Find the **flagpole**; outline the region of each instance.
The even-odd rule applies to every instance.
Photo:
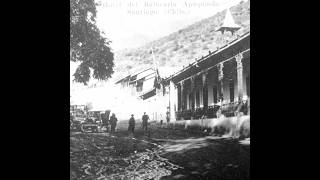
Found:
[[[153,48],[151,45],[151,50],[153,61],[154,66],[154,70],[157,71],[156,61],[155,58],[153,50]],[[155,105],[156,103],[156,98],[154,98],[155,103],[151,103],[153,104],[153,114],[152,112],[153,116],[153,120],[154,120],[156,119],[157,121],[156,113],[156,109],[155,111],[156,107]],[[156,83],[157,79],[157,72],[155,75],[155,82],[153,83]],[[157,93],[157,87],[156,89],[156,95]],[[155,87],[155,84],[154,85]]]
[[[156,77],[157,79],[159,75],[158,72],[158,65],[155,58],[153,50],[153,47],[151,47],[151,51],[154,64],[154,69],[156,72]]]
[[[156,62],[153,50],[153,47],[151,47],[151,51],[154,65],[155,71],[157,68]]]

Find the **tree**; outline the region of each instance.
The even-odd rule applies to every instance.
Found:
[[[111,42],[106,38],[102,36],[102,34],[96,25],[96,5],[94,0],[70,0],[70,60],[74,62],[81,62],[73,76],[75,81],[87,85],[87,83],[90,79],[91,69],[94,71],[92,75],[94,79],[103,80],[110,78],[113,72],[114,62],[114,56],[109,46]]]

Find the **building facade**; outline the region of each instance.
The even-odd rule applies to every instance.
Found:
[[[240,103],[245,109],[245,114],[250,113],[250,31],[236,38],[214,52],[210,52],[207,56],[203,57],[180,71],[165,79],[165,83],[169,88],[169,95],[170,113],[171,121],[180,120],[184,120],[199,119],[203,117],[212,118],[216,118],[217,111],[220,110],[226,116],[235,116],[235,114],[239,109]]]
[[[154,82],[157,75],[156,70],[152,69],[154,68],[149,68],[147,69],[133,73],[117,81],[116,84],[118,84],[122,87],[121,88],[128,90],[129,94],[130,92],[132,96],[136,96],[138,97],[154,89]]]
[[[122,89],[126,90],[128,94],[137,98],[137,105],[144,104],[139,108],[142,112],[135,112],[140,117],[144,111],[149,115],[150,119],[156,121],[165,120],[166,113],[169,107],[168,100],[169,102],[169,93],[168,89],[160,83],[161,79],[159,73],[157,69],[151,68],[146,69],[135,73],[133,73],[123,78],[116,82],[116,84],[120,85]]]

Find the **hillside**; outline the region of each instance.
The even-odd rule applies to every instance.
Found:
[[[154,56],[159,67],[183,68],[182,67],[192,62],[197,58],[198,59],[208,54],[208,51],[212,51],[226,43],[225,40],[236,37],[229,34],[224,34],[215,31],[223,22],[227,10],[223,11],[218,13],[211,17],[202,20],[169,35],[149,43],[141,47],[134,49],[126,49],[121,51],[115,52],[115,71],[114,78],[118,78],[124,76],[129,72],[133,72],[139,70],[152,66],[154,64],[151,52],[151,47],[153,48]],[[239,31],[239,35],[250,30],[250,0],[248,0],[230,8],[231,13],[236,23],[242,27]]]

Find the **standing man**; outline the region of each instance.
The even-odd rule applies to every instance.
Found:
[[[166,117],[167,125],[170,121],[170,112],[168,110],[166,113]]]
[[[117,119],[114,113],[113,112],[111,117],[110,117],[111,131],[113,134],[115,131],[115,130],[117,123]]]
[[[108,112],[109,113],[108,111],[104,111],[106,112],[101,115],[103,127],[105,127],[107,132],[108,132],[109,120],[108,114],[109,116]]]
[[[134,133],[135,123],[134,115],[132,114],[130,119],[129,120],[129,124],[128,131],[132,133],[133,134]]]
[[[144,114],[142,117],[142,128],[147,131],[147,128],[149,117],[146,113],[145,111]]]

